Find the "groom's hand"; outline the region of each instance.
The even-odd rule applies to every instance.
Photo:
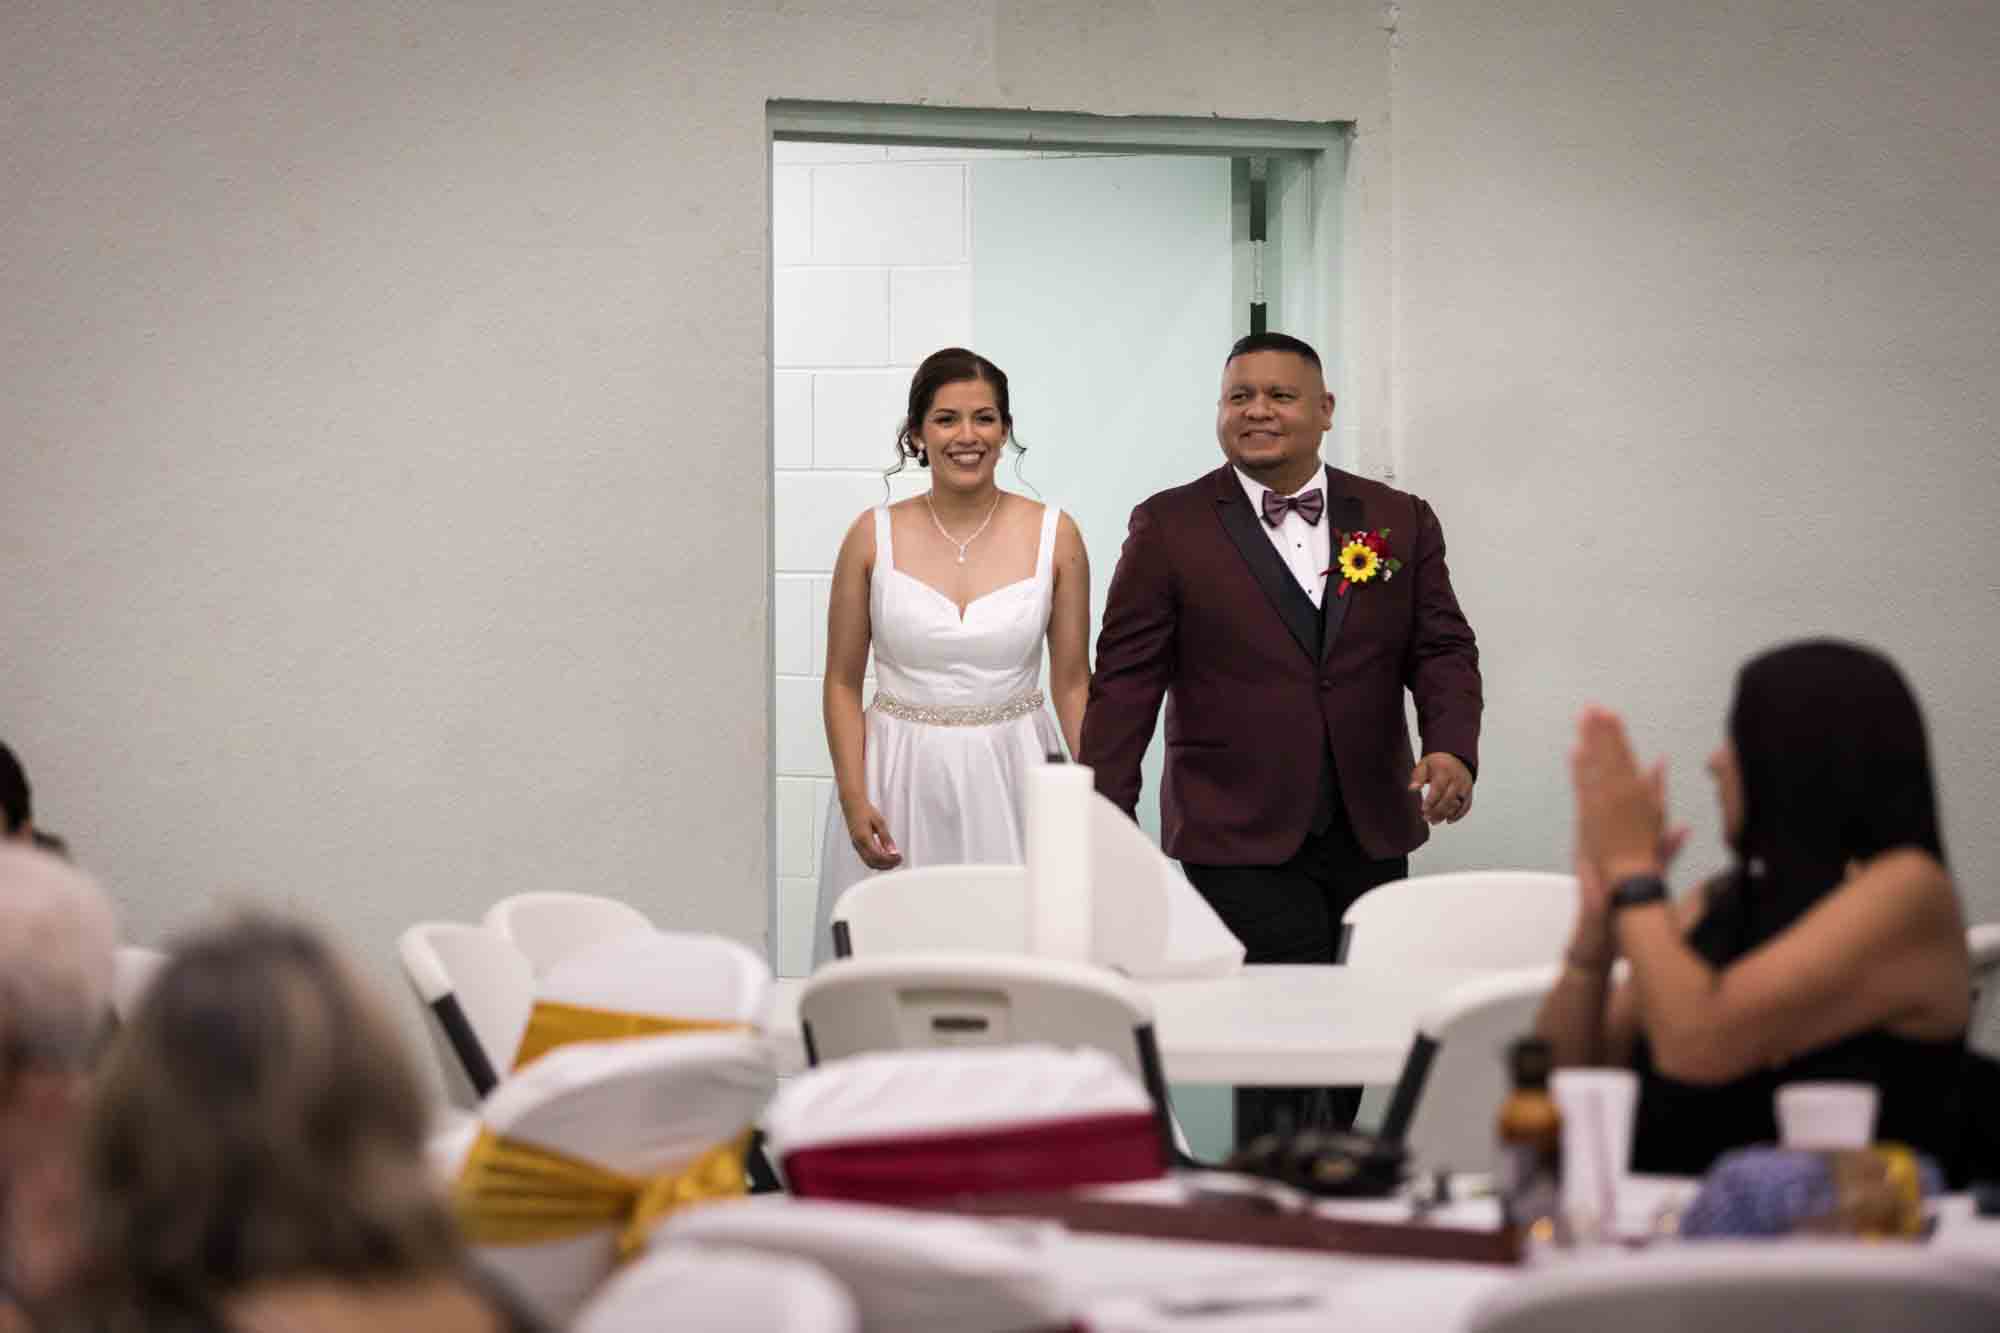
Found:
[[[1414,767],[1409,785],[1410,791],[1417,791],[1428,785],[1428,794],[1423,798],[1422,815],[1429,824],[1456,823],[1471,810],[1474,780],[1466,765],[1451,753],[1437,752],[1425,756]]]

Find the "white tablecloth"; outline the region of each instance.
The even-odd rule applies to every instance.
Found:
[[[1410,1045],[1418,1015],[1451,986],[1489,973],[1465,969],[1255,965],[1223,978],[1135,983],[1154,1004],[1156,1032],[1169,1080],[1187,1083],[1294,1086],[1387,1084],[1396,1081]],[[765,1027],[775,1044],[781,1073],[794,1073],[805,1066],[797,1012],[802,979],[780,979],[774,985]]]

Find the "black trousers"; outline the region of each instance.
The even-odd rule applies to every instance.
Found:
[[[1354,839],[1344,818],[1337,818],[1324,833],[1310,834],[1294,857],[1278,866],[1212,866],[1183,863],[1186,875],[1246,948],[1246,963],[1334,963],[1344,912],[1366,892],[1381,884],[1408,877],[1408,857],[1370,861]],[[1270,1087],[1235,1090],[1235,1141],[1240,1148],[1265,1133],[1294,1129],[1343,1129],[1351,1127],[1361,1096],[1361,1088]]]

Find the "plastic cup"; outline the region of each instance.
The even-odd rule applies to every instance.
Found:
[[[1618,1229],[1620,1200],[1629,1172],[1638,1089],[1638,1075],[1623,1068],[1560,1069],[1551,1077],[1550,1088],[1562,1116],[1562,1205],[1570,1235],[1580,1244],[1609,1238]]]
[[[1775,1095],[1775,1108],[1782,1146],[1788,1149],[1823,1151],[1866,1148],[1873,1140],[1880,1093],[1874,1085],[1860,1082],[1799,1082],[1780,1086]]]

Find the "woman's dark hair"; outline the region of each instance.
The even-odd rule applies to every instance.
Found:
[[[1011,439],[1013,425],[1007,375],[987,358],[965,348],[947,347],[931,354],[918,366],[911,381],[905,417],[898,428],[895,441],[898,461],[889,474],[899,473],[910,460],[927,469],[927,454],[920,442],[921,425],[940,389],[948,384],[975,381],[986,382],[992,389],[997,409]],[[1025,452],[1025,448],[1013,441],[1016,451]]]
[[[1849,865],[1898,848],[1918,848],[1944,862],[1925,725],[1916,698],[1894,665],[1877,652],[1832,639],[1791,643],[1750,660],[1739,673],[1728,727],[1742,781],[1743,806],[1733,907],[1740,915],[1737,948],[1750,949],[1785,928],[1841,883]]]

